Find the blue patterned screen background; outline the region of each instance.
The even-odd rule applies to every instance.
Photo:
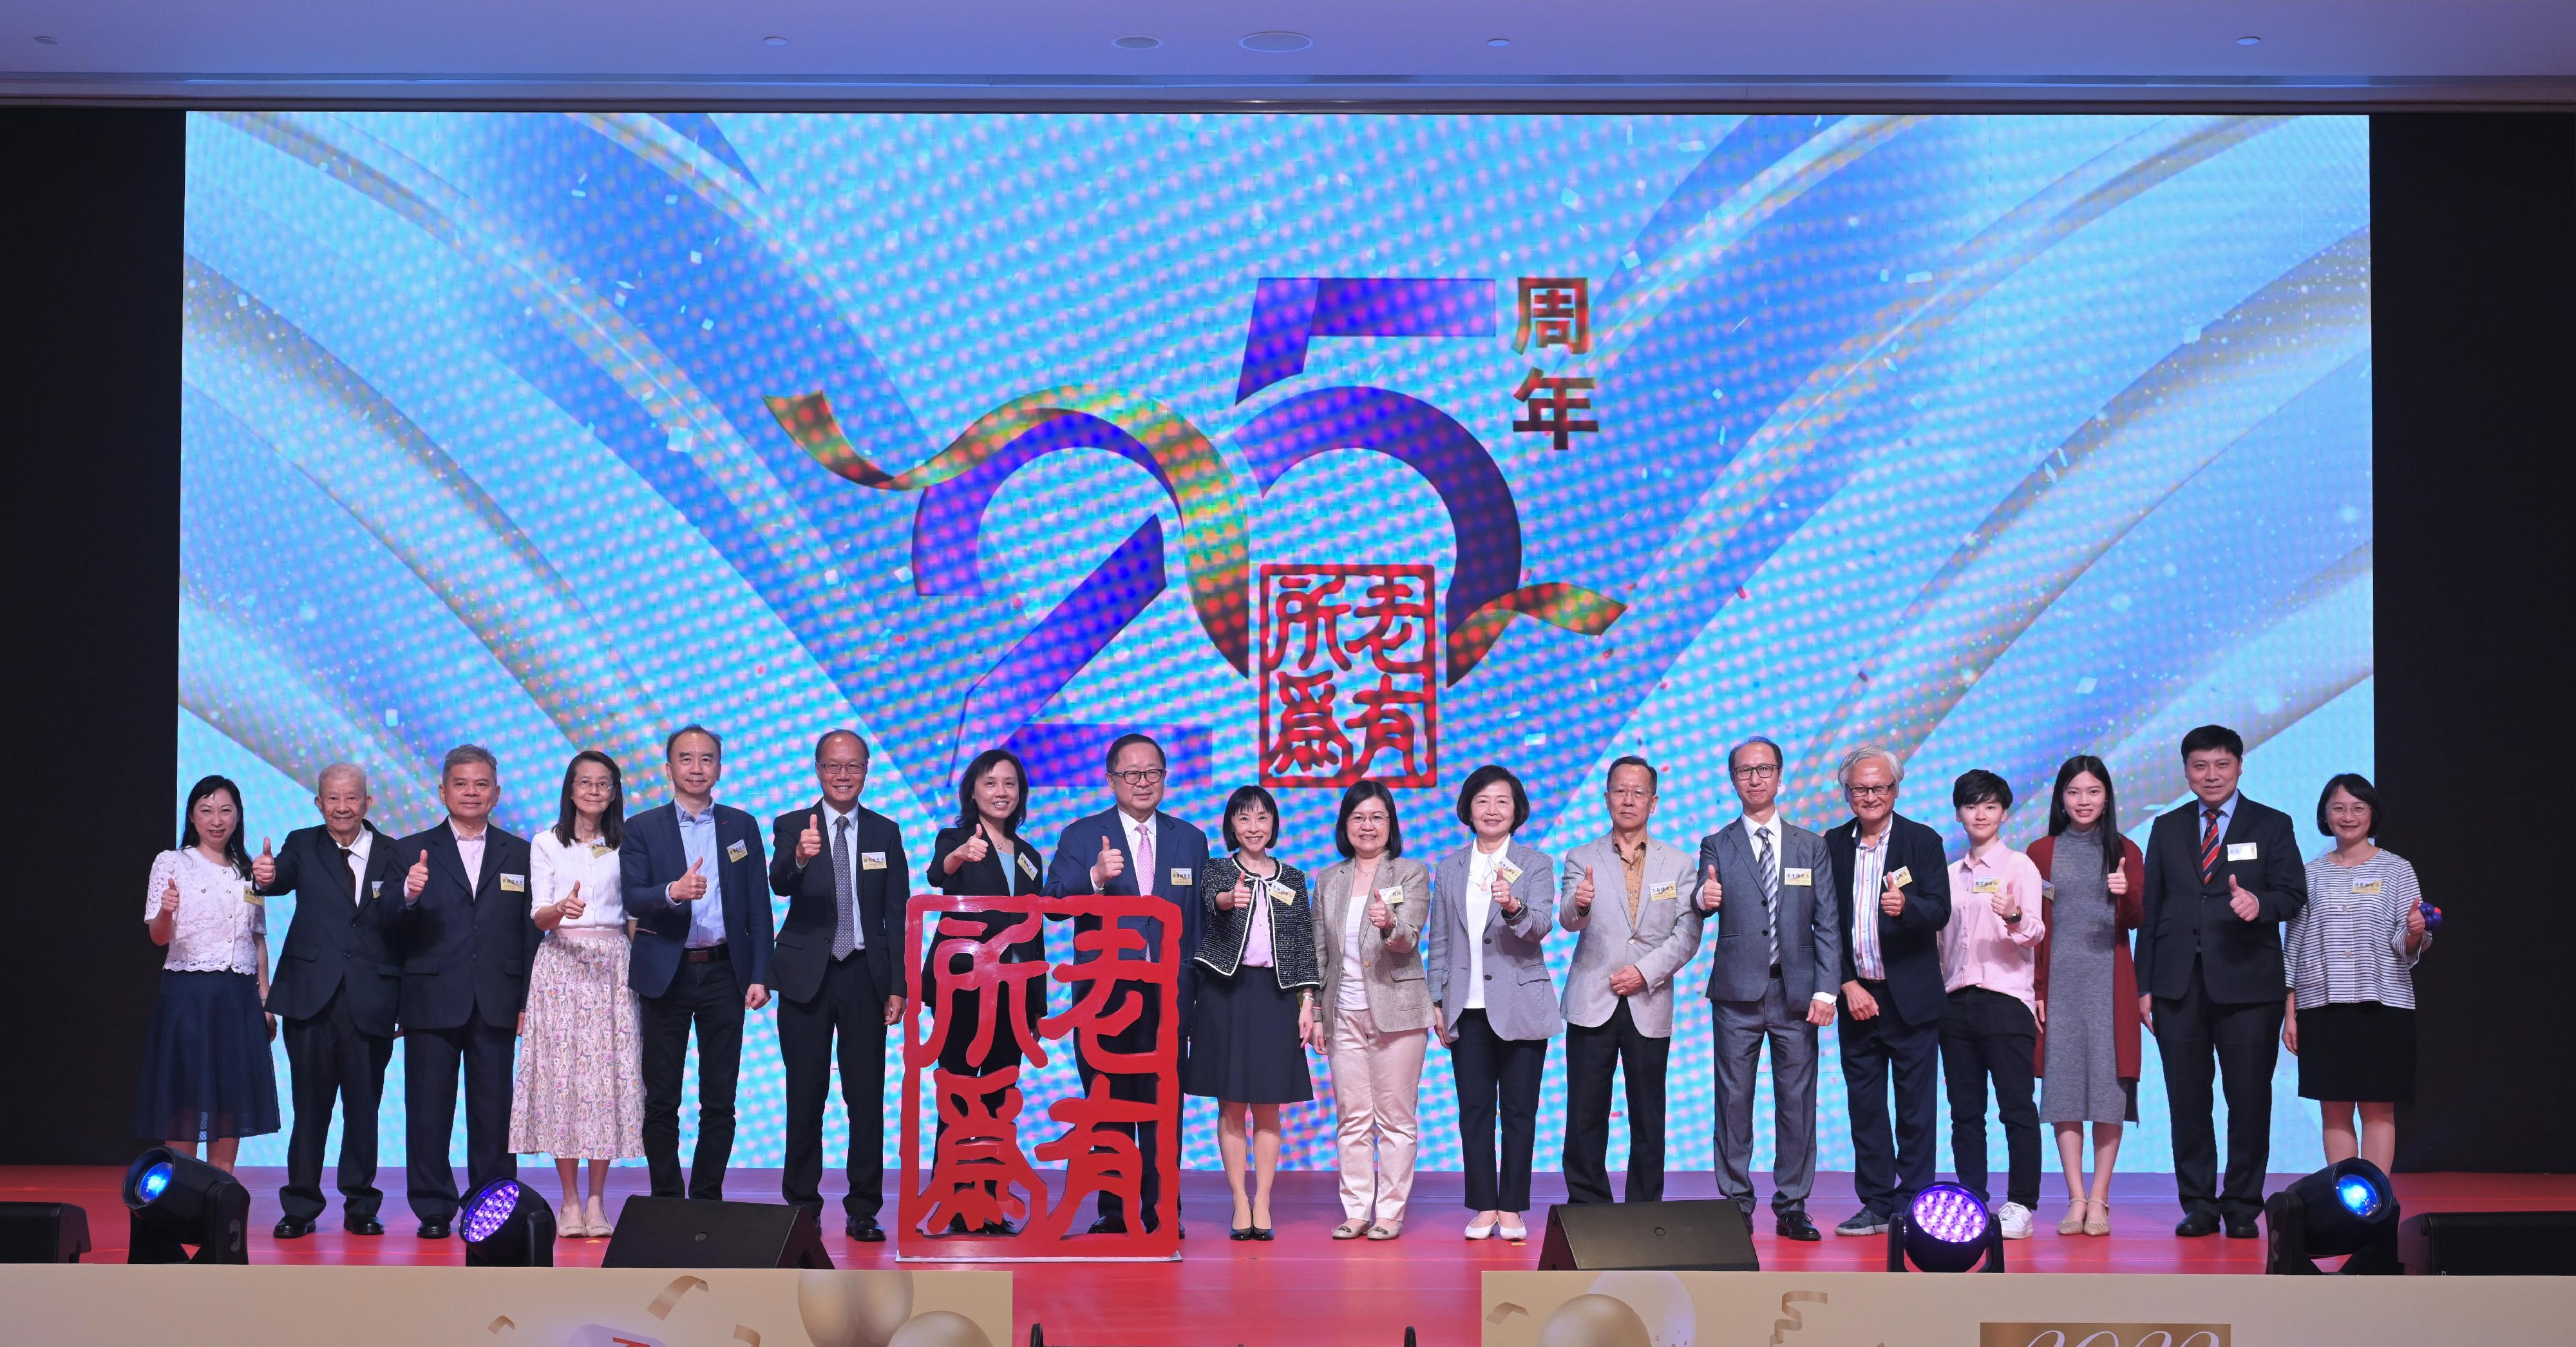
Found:
[[[314,774],[340,758],[369,770],[379,825],[399,834],[434,822],[438,755],[470,739],[502,759],[505,827],[545,827],[568,754],[595,746],[626,763],[633,808],[662,801],[661,736],[692,719],[726,734],[723,799],[764,817],[811,801],[816,733],[854,725],[877,749],[867,801],[902,824],[917,874],[967,756],[1008,740],[1032,757],[1034,840],[1106,805],[1097,749],[1118,726],[1154,726],[1175,748],[1171,811],[1215,832],[1220,801],[1261,769],[1248,596],[1262,564],[1427,564],[1443,593],[1436,784],[1401,792],[1409,851],[1429,860],[1461,843],[1453,792],[1476,763],[1509,763],[1531,786],[1527,841],[1554,854],[1604,831],[1603,765],[1633,751],[1664,768],[1657,834],[1684,847],[1734,817],[1723,746],[1759,732],[1788,748],[1787,816],[1817,830],[1841,820],[1831,763],[1872,738],[1906,755],[1905,811],[1959,837],[1945,803],[1956,772],[1996,769],[2025,797],[2006,836],[2040,834],[2054,765],[2076,751],[2110,761],[2131,832],[2184,793],[2174,744],[2195,723],[2233,724],[2250,743],[2246,792],[2299,815],[2326,777],[2373,761],[2368,122],[2364,118],[2251,116],[737,115],[203,112],[189,121],[179,782],[220,771],[245,784],[252,842],[311,823]],[[1681,975],[1668,1165],[1712,1167],[1706,953]],[[780,1163],[783,1091],[771,1014],[747,1034],[735,1164]],[[1519,277],[1584,278],[1591,349],[1515,348]],[[1527,378],[1589,378],[1597,429],[1554,437],[1513,428]],[[1284,789],[1286,856],[1311,871],[1328,862],[1335,789]],[[1421,1093],[1425,1167],[1458,1163],[1450,1067],[1434,1048]],[[2322,1163],[2288,1057],[2276,1083],[2274,1169]],[[2151,1051],[2123,1167],[2170,1169],[2163,1089]],[[1852,1164],[1831,1030],[1820,1056],[1821,1167]],[[1289,1166],[1331,1164],[1329,1098],[1289,1110]],[[1537,1156],[1555,1169],[1564,1117],[1561,1048],[1551,1052]],[[825,394],[839,438],[800,443],[782,409]],[[1186,1162],[1215,1166],[1213,1112],[1192,1100]],[[402,1155],[399,1053],[382,1118],[389,1163]],[[284,1134],[247,1141],[243,1163],[283,1164]],[[1767,1071],[1754,1161],[1770,1166]],[[1070,1088],[1069,1068],[1037,1082],[1036,1106]]]

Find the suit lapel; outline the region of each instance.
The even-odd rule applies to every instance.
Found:
[[[429,848],[434,865],[444,869],[452,880],[466,890],[470,901],[473,896],[474,882],[465,872],[460,849],[452,826],[443,821],[433,830]]]
[[[502,860],[500,856],[496,830],[487,825],[483,841],[480,872],[475,881],[473,897],[477,901],[489,891],[495,882]]]

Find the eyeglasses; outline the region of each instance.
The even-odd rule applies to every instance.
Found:
[[[1616,788],[1608,792],[1610,799],[1626,801],[1639,801],[1652,798],[1653,792],[1638,788]]]
[[[1896,788],[1892,783],[1883,785],[1854,785],[1845,787],[1847,796],[1853,799],[1871,799],[1889,797],[1894,795]]]
[[[1757,780],[1773,778],[1777,776],[1780,770],[1778,764],[1753,764],[1732,769],[1733,775],[1739,778]]]
[[[863,776],[867,769],[867,763],[844,763],[822,762],[817,764],[818,774],[825,777],[850,777]]]
[[[1124,771],[1109,772],[1110,776],[1132,786],[1149,786],[1162,782],[1167,774],[1164,768]]]

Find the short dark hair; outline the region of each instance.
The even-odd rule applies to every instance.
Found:
[[[443,782],[448,773],[460,765],[479,764],[491,770],[497,781],[498,771],[497,760],[490,751],[478,745],[467,743],[452,748],[443,757],[439,779]]]
[[[1142,744],[1153,748],[1161,764],[1168,773],[1169,765],[1168,755],[1160,743],[1149,735],[1138,732],[1128,732],[1120,735],[1111,741],[1104,756],[1104,773],[1115,771],[1115,764],[1122,751],[1129,746]]]
[[[1340,803],[1334,831],[1334,840],[1339,854],[1346,858],[1355,857],[1355,849],[1349,838],[1347,827],[1349,819],[1359,805],[1373,799],[1383,802],[1388,814],[1388,843],[1385,851],[1389,858],[1401,857],[1402,849],[1398,805],[1392,792],[1382,781],[1362,780],[1347,788]]]
[[[1655,767],[1641,756],[1630,754],[1624,754],[1612,760],[1605,773],[1605,790],[1617,771],[1622,767],[1636,767],[1641,769],[1649,776],[1649,794],[1659,794],[1659,776]]]
[[[1241,845],[1236,836],[1234,817],[1238,811],[1257,805],[1272,815],[1274,831],[1271,841],[1274,850],[1278,843],[1281,821],[1280,811],[1274,796],[1260,785],[1246,785],[1233,790],[1226,802],[1221,817],[1221,832],[1228,849],[1240,849]]]
[[[239,788],[232,780],[220,775],[209,775],[199,780],[188,793],[183,811],[179,849],[184,851],[197,847],[201,840],[193,816],[194,805],[203,799],[219,791],[229,796],[236,810],[235,827],[224,848],[227,857],[237,872],[247,878],[251,865],[244,840],[247,830],[246,813]]]
[[[2180,755],[2187,761],[2193,754],[2224,748],[2231,757],[2242,760],[2245,754],[2242,738],[2237,732],[2227,727],[2216,725],[2203,725],[2188,732],[2181,742]]]
[[[1954,784],[1953,795],[1954,808],[1963,809],[1972,805],[1993,801],[2009,811],[2013,803],[2013,793],[2007,781],[1998,774],[1982,769],[1972,769],[1958,776]]]
[[[1766,747],[1773,753],[1776,765],[1785,773],[1785,754],[1778,744],[1768,737],[1757,735],[1749,737],[1730,748],[1727,755],[1727,767],[1731,778],[1737,755],[1746,747],[1759,746]]]
[[[872,757],[868,744],[856,731],[846,728],[837,728],[827,731],[817,738],[814,749],[814,760],[819,763],[825,748],[832,739],[845,736],[851,739],[858,748],[863,765],[869,763]]]
[[[582,750],[568,762],[561,788],[558,819],[551,830],[561,846],[573,846],[579,813],[574,800],[574,786],[579,767],[586,761],[603,765],[610,777],[610,798],[601,815],[602,840],[610,849],[622,846],[624,798],[622,788],[622,770],[612,757],[595,750]],[[666,741],[666,758],[670,747]]]
[[[2375,788],[2370,780],[2360,774],[2347,772],[2331,777],[2320,794],[2317,809],[2317,827],[2320,834],[2333,835],[2327,808],[2331,796],[2339,787],[2370,810],[2370,825],[2367,835],[2374,840],[2382,827],[2383,819]]]
[[[721,737],[711,730],[696,722],[690,722],[671,732],[666,739],[665,746],[666,761],[674,751],[679,738],[692,734],[700,734],[708,738],[714,746],[718,757],[722,758],[722,744]]]
[[[990,748],[980,753],[972,760],[959,779],[957,791],[960,808],[958,823],[961,828],[974,829],[980,825],[980,811],[974,797],[975,788],[980,779],[996,765],[1008,763],[1013,769],[1018,781],[1018,793],[1012,809],[1004,822],[1005,835],[1016,837],[1018,826],[1025,820],[1029,793],[1028,775],[1024,763],[1006,748]]]
[[[1463,783],[1457,800],[1456,815],[1461,823],[1473,831],[1472,803],[1485,788],[1498,782],[1509,785],[1514,805],[1513,832],[1526,823],[1530,811],[1525,786],[1513,772],[1499,764],[1485,764],[1474,769]]]
[[[2099,756],[2077,755],[2066,760],[2057,772],[2049,803],[2048,835],[2055,838],[2073,825],[2064,805],[2064,793],[2078,775],[2091,775],[2102,783],[2104,790],[2103,812],[2101,820],[2105,873],[2116,871],[2121,863],[2123,848],[2115,839],[2119,833],[2116,795],[2110,772]]]

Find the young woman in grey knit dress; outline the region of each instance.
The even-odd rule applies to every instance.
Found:
[[[2136,1122],[2135,1090],[2142,1057],[2136,983],[2126,934],[2142,920],[2143,860],[2139,847],[2118,834],[2116,802],[2107,767],[2095,756],[2078,756],[2061,765],[2051,799],[2049,834],[2027,851],[2045,882],[2047,932],[2037,953],[2035,984],[2040,1034],[2035,1065],[2041,1076],[2040,1119],[2053,1126],[2067,1185],[2069,1208],[2057,1226],[2059,1235],[2109,1234],[2109,1185],[2126,1122]],[[2086,1184],[2083,1137],[2086,1123],[2092,1124],[2094,1172]]]

